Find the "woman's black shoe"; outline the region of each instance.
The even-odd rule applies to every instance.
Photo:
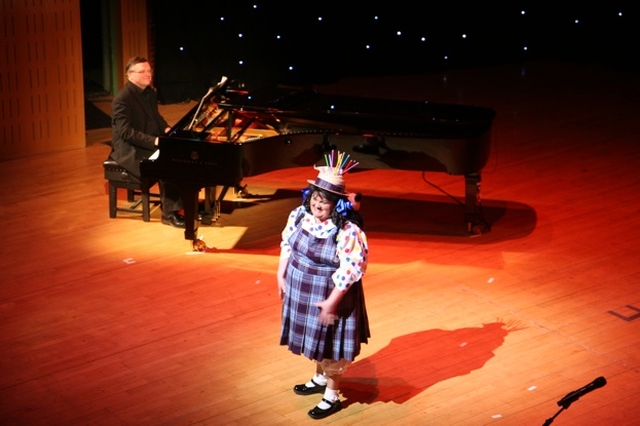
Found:
[[[321,409],[317,406],[310,410],[308,413],[309,416],[314,419],[321,419],[325,418],[334,413],[340,411],[342,407],[339,399],[333,402],[331,402],[323,398],[322,401],[323,401],[331,406],[327,409]]]
[[[315,382],[316,381],[310,380],[315,386],[311,387],[307,387],[306,384],[299,384],[294,386],[293,390],[295,394],[302,395],[308,395],[320,393],[324,393],[326,386],[320,385]]]

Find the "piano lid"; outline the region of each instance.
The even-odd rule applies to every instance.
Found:
[[[300,90],[276,87],[235,95],[221,101],[219,105],[220,109],[240,111],[247,114],[255,114],[258,120],[278,128],[282,132],[309,129],[321,130],[339,133],[391,135],[436,138],[473,138],[486,132],[491,126],[496,113],[490,108],[476,106],[348,96],[320,94],[312,90]]]

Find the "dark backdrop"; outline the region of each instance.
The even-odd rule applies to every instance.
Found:
[[[225,74],[241,85],[252,87],[274,84],[298,85],[331,82],[341,77],[367,75],[401,75],[542,59],[557,59],[577,61],[602,61],[612,66],[638,70],[638,8],[633,1],[505,1],[390,1],[373,7],[373,2],[325,1],[249,1],[155,0],[149,3],[155,36],[155,79],[161,102],[170,103],[199,98]]]

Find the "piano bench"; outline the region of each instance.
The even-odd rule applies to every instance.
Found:
[[[109,205],[109,218],[116,218],[117,212],[138,213],[142,213],[143,221],[150,222],[150,204],[159,205],[160,201],[159,194],[154,194],[150,193],[150,189],[156,182],[141,181],[137,178],[129,174],[129,172],[112,159],[108,159],[103,162],[104,172],[104,177],[108,181]],[[118,189],[126,189],[127,193],[127,201],[131,204],[126,207],[118,206]]]

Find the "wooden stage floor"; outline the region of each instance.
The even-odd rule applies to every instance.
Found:
[[[557,400],[602,376],[608,384],[581,397],[555,418],[554,425],[640,425],[640,357],[637,344],[640,330],[640,173],[640,80],[637,73],[609,69],[597,64],[536,62],[417,76],[352,78],[317,88],[322,92],[481,105],[497,109],[492,150],[482,181],[482,204],[491,232],[474,238],[462,232],[462,209],[451,199],[463,197],[463,179],[446,174],[374,170],[348,175],[348,189],[361,191],[371,251],[370,264],[364,283],[373,337],[343,379],[343,410],[320,423],[338,425],[542,425],[559,411]],[[311,168],[284,170],[250,178],[244,182],[254,198],[226,203],[234,209],[199,231],[212,250],[195,254],[180,230],[159,224],[159,210],[154,210],[150,224],[131,214],[109,219],[102,163],[111,148],[100,140],[83,149],[0,162],[1,228],[0,268],[0,424],[5,425],[289,425],[314,422],[306,414],[320,399],[294,395],[292,387],[311,378],[313,364],[278,345],[280,309],[275,280],[280,232],[289,210],[299,204],[299,190],[315,175]],[[162,105],[161,110],[174,123],[190,105]]]

